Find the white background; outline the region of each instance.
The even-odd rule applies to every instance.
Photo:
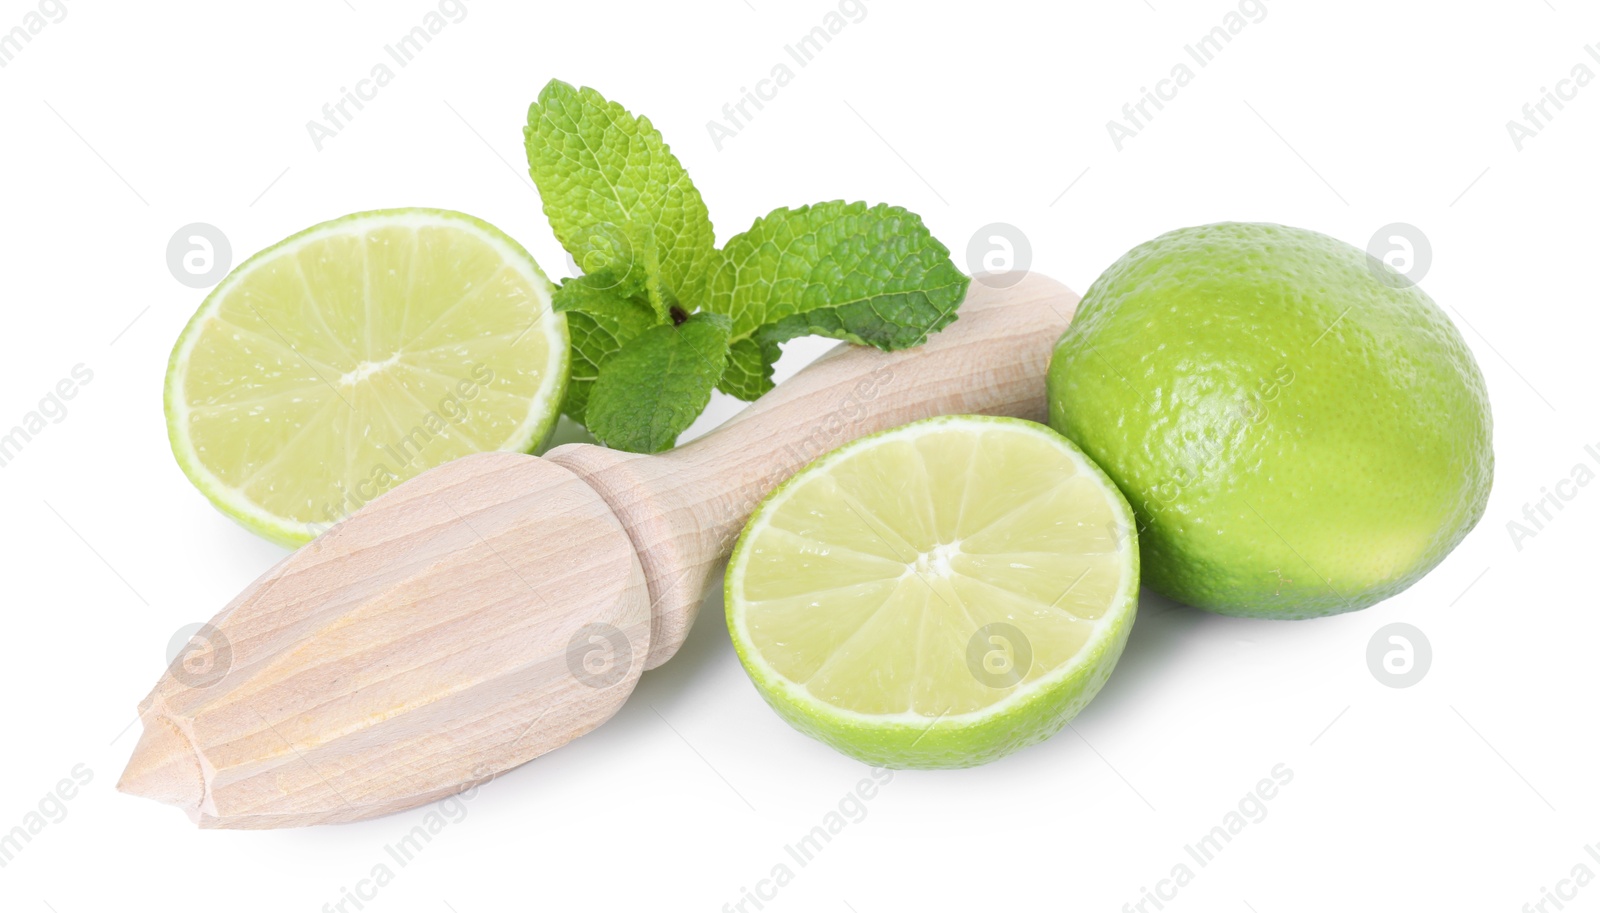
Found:
[[[180,812],[113,790],[137,735],[134,707],[163,669],[172,633],[211,615],[282,553],[218,515],[177,470],[164,435],[160,387],[171,343],[204,294],[173,280],[164,249],[180,225],[211,222],[231,238],[235,260],[315,222],[351,211],[413,204],[461,209],[500,225],[558,277],[565,266],[521,163],[525,107],[551,76],[594,87],[655,120],[705,195],[721,241],[772,207],[841,198],[899,203],[921,213],[962,262],[975,229],[993,221],[1018,226],[1032,243],[1032,266],[1081,289],[1128,247],[1173,227],[1235,218],[1312,227],[1364,247],[1380,225],[1417,225],[1434,249],[1423,285],[1457,322],[1483,368],[1494,404],[1496,480],[1485,518],[1450,558],[1409,592],[1361,613],[1289,624],[1212,617],[1146,594],[1128,651],[1104,693],[1059,737],[979,770],[899,773],[808,867],[783,852],[839,804],[867,769],[786,727],[759,699],[736,662],[714,596],[687,646],[606,727],[491,784],[366,909],[471,913],[534,909],[721,910],[786,861],[795,874],[767,909],[875,913],[912,909],[1123,909],[1184,861],[1196,874],[1166,908],[1264,913],[1347,909],[1520,910],[1583,864],[1600,875],[1595,752],[1594,569],[1600,486],[1587,486],[1519,550],[1506,525],[1600,450],[1594,391],[1598,86],[1588,86],[1518,151],[1505,124],[1588,57],[1600,14],[1575,0],[1492,0],[1480,3],[1276,0],[1119,152],[1105,127],[1233,8],[1226,0],[934,3],[876,0],[719,152],[705,127],[834,7],[824,0],[525,3],[476,1],[319,153],[304,127],[432,8],[427,2],[292,0],[271,4],[71,2],[0,71],[0,253],[4,316],[0,425],[9,429],[80,362],[94,372],[68,410],[0,471],[5,564],[0,832],[12,828],[79,763],[94,780],[0,872],[0,908],[65,913],[130,908],[318,911],[358,884],[424,810],[359,824],[272,832],[198,832]],[[1417,625],[1432,643],[1433,667],[1417,686],[1395,690],[1370,673],[1365,652],[1375,630],[1397,620]],[[1209,866],[1183,853],[1279,763],[1294,779]],[[3,0],[0,32],[22,22],[35,3]],[[785,376],[825,346],[800,342],[779,365]],[[735,411],[719,397],[697,432]],[[1570,909],[1600,909],[1598,881]]]

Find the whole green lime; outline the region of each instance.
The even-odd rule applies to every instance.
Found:
[[[1456,328],[1424,292],[1360,249],[1316,232],[1273,224],[1221,223],[1169,232],[1128,252],[1093,283],[1053,354],[1048,381],[1051,424],[1090,455],[1120,487],[1135,511],[1145,584],[1176,600],[1221,614],[1301,619],[1364,608],[1406,589],[1439,563],[1475,524],[1484,511],[1492,479],[1491,416],[1482,375]]]

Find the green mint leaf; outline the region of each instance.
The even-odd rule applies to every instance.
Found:
[[[702,413],[727,363],[730,322],[722,315],[698,312],[679,325],[660,325],[642,332],[601,365],[598,378],[589,394],[584,424],[606,446],[635,452],[654,453],[671,448],[679,435]]]
[[[643,268],[632,272],[638,281],[638,294],[644,297],[657,316],[658,322],[669,322],[672,297],[664,287],[663,267],[653,231],[641,230],[634,246],[635,262]],[[703,277],[695,277],[698,282],[703,283]]]
[[[575,286],[578,291],[591,290],[603,293],[604,298],[621,298],[639,301],[654,312],[657,324],[670,321],[670,303],[661,285],[655,249],[647,234],[634,248],[635,256],[630,266],[602,267],[567,281],[562,287]],[[557,300],[555,304],[556,311],[566,310],[568,306]]]
[[[661,284],[651,296],[665,314],[668,303],[679,302],[689,311],[700,305],[715,241],[705,204],[683,168],[647,118],[635,116],[590,88],[579,89],[552,79],[529,110],[525,141],[530,171],[555,234],[586,274],[609,270],[620,276],[637,269]]]
[[[750,337],[738,341],[730,347],[727,366],[716,387],[722,391],[745,401],[753,401],[773,388],[773,367],[780,354],[779,344],[754,337]]]
[[[817,334],[892,350],[915,346],[954,320],[969,280],[950,259],[948,250],[927,230],[918,216],[899,207],[834,201],[796,209],[781,208],[756,221],[749,230],[732,238],[717,256],[706,309],[731,317],[733,344],[752,338],[773,345],[796,336]]]
[[[556,290],[552,303],[556,311],[566,313],[568,330],[571,341],[570,380],[561,409],[575,421],[584,422],[587,405],[601,366],[633,339],[660,322],[648,304],[639,299],[626,296],[621,288],[601,273],[569,280]]]

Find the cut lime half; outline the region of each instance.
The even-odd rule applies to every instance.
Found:
[[[298,545],[405,479],[462,455],[491,450],[532,451],[554,427],[568,374],[568,339],[564,317],[551,309],[551,285],[525,250],[491,225],[462,213],[425,209],[399,209],[358,213],[312,227],[257,254],[230,273],[207,297],[174,347],[166,379],[165,402],[170,441],[179,464],[194,484],[222,511],[268,539]]]
[[[736,651],[763,697],[794,727],[864,762],[892,767],[963,767],[987,762],[1056,733],[1100,690],[1123,648],[1136,612],[1138,552],[1131,511],[1115,485],[1071,442],[1036,422],[984,416],[952,416],[924,420],[852,442],[810,464],[772,493],[751,516],[730,560],[726,581],[727,620]]]

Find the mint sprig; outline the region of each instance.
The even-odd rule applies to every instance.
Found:
[[[742,347],[741,361],[750,366],[745,373],[763,378],[753,384],[738,376],[724,391],[749,400],[771,388],[771,366],[781,342],[802,335],[821,335],[890,350],[913,347],[954,320],[969,280],[951,262],[948,250],[926,230],[918,216],[899,207],[834,201],[796,209],[778,209],[757,220],[749,230],[730,239],[717,256],[707,309],[729,315],[733,322],[732,343]]]
[[[601,366],[586,412],[587,425],[594,435],[609,446],[636,452],[652,453],[668,449],[708,404],[714,384],[723,373],[728,353],[729,320],[722,315],[704,312],[689,316],[681,325],[669,324],[655,326],[637,336]]]
[[[770,212],[718,250],[704,201],[652,123],[591,90],[552,80],[530,108],[525,136],[530,169],[555,234],[585,273],[558,288],[553,305],[567,314],[572,346],[572,374],[563,410],[611,447],[642,452],[667,450],[708,404],[713,387],[747,401],[769,391],[781,342],[802,335],[822,335],[891,350],[915,346],[954,320],[969,282],[916,215],[898,207],[838,201]]]
[[[552,79],[529,110],[525,141],[531,176],[539,189],[545,213],[556,235],[586,274],[608,269],[633,282],[658,281],[664,294],[695,304],[716,242],[704,202],[680,163],[647,118],[636,117],[590,88],[579,89]],[[653,262],[653,275],[643,275]],[[628,276],[636,268],[642,275]]]
[[[608,280],[605,273],[596,273],[569,280],[556,290],[553,299],[554,310],[566,312],[571,349],[569,386],[562,408],[575,421],[586,422],[585,413],[593,385],[598,379],[600,367],[632,340],[660,322],[649,301],[627,293]]]

